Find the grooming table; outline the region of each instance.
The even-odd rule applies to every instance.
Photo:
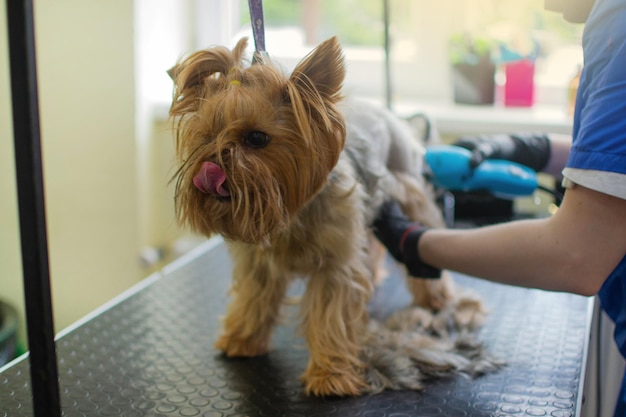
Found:
[[[508,365],[499,371],[473,380],[462,377],[433,381],[422,391],[387,391],[377,395],[343,399],[324,399],[305,397],[298,379],[305,367],[308,355],[304,342],[295,335],[293,322],[276,328],[271,352],[263,357],[248,359],[227,359],[211,346],[219,329],[219,317],[225,310],[231,267],[224,243],[217,237],[165,268],[59,335],[57,342],[63,416],[200,416],[204,417],[251,416],[284,417],[325,416],[397,417],[418,416],[512,416],[522,415],[559,417],[578,416],[580,411],[593,299],[574,295],[517,288],[457,275],[456,282],[481,294],[491,312],[480,336],[492,353],[506,360]],[[0,374],[0,417],[32,416],[28,361],[23,356],[5,367]],[[374,314],[384,314],[407,305],[410,299],[397,273],[392,275],[377,292],[371,304]]]

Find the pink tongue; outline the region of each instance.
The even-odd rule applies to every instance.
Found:
[[[201,192],[217,196],[226,197],[231,196],[225,185],[226,179],[225,173],[217,164],[210,162],[204,162],[200,168],[200,169],[193,179],[194,184]]]

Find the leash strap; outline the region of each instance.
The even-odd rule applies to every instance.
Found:
[[[264,63],[270,59],[265,47],[265,39],[264,22],[262,0],[248,0],[255,47],[255,52],[253,58],[253,63]]]

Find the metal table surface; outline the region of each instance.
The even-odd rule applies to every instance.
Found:
[[[231,266],[225,247],[220,239],[212,239],[60,334],[57,339],[63,416],[201,416],[205,417],[266,416],[270,417],[329,416],[395,417],[418,416],[517,416],[522,415],[564,417],[579,415],[580,411],[593,299],[569,294],[523,289],[456,275],[457,282],[482,294],[490,313],[480,337],[494,354],[505,359],[508,364],[498,372],[473,379],[459,377],[431,382],[423,391],[387,391],[377,395],[343,399],[321,399],[304,396],[298,378],[305,368],[308,355],[303,342],[294,333],[294,325],[280,325],[275,332],[272,351],[266,356],[249,359],[227,359],[212,347],[219,328],[219,317],[225,309]],[[29,383],[28,360],[22,356],[0,371],[0,417],[33,416]],[[410,298],[398,279],[387,279],[375,295],[375,304],[390,309],[401,308]]]

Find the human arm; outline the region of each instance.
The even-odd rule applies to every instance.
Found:
[[[551,153],[546,165],[541,172],[548,174],[556,178],[562,178],[562,171],[566,164],[569,156],[572,144],[572,137],[568,134],[561,134],[551,133],[547,135],[550,141]]]
[[[626,200],[600,193],[581,186],[577,186],[567,191],[561,207],[553,216],[543,219],[517,221],[470,230],[448,229],[431,229],[423,232],[416,248],[422,261],[437,268],[448,269],[498,282],[520,286],[590,295],[596,294],[604,281],[624,256],[626,249]]]

